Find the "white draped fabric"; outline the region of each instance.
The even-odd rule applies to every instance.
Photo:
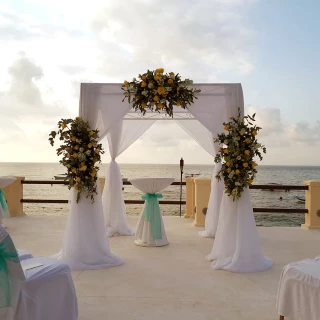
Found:
[[[110,154],[112,159],[107,169],[104,190],[102,196],[102,202],[108,236],[121,235],[133,235],[134,233],[128,225],[125,206],[122,191],[122,186],[123,186],[120,168],[115,159],[144,133],[154,122],[153,120],[146,121],[142,120],[128,121],[124,121],[121,119],[115,123],[107,135]]]
[[[93,205],[90,198],[86,198],[84,193],[77,204],[76,201],[76,191],[72,188],[71,190],[69,204],[69,215],[64,236],[63,247],[61,251],[53,257],[61,260],[70,265],[71,270],[97,269],[115,266],[123,263],[123,260],[110,252],[108,239],[106,233],[104,222],[100,189],[99,184],[97,186],[98,193],[95,197]]]
[[[219,218],[218,227],[212,251],[206,258],[208,260],[214,260],[211,265],[215,269],[223,269],[235,272],[258,272],[266,270],[272,266],[272,260],[268,259],[262,254],[258,232],[257,231],[248,188],[246,188],[239,199],[232,201],[231,197],[224,193],[222,199]]]
[[[215,268],[222,268],[228,270],[242,272],[264,271],[272,265],[272,261],[264,257],[261,251],[250,200],[249,191],[245,190],[240,200],[233,202],[231,198],[222,192],[223,187],[222,182],[217,182],[213,179],[207,219],[204,236],[216,236],[216,238],[212,252],[207,258],[216,260],[211,264]],[[80,116],[89,121],[90,125],[100,130],[101,139],[110,132],[111,135],[114,129],[116,138],[108,138],[115,146],[119,145],[120,136],[122,136],[120,125],[121,121],[131,108],[127,101],[121,103],[123,96],[120,84],[81,84]],[[240,84],[195,84],[194,86],[201,90],[196,101],[186,110],[175,107],[174,113],[189,113],[209,131],[212,137],[223,131],[223,122],[228,122],[230,118],[238,116],[238,107],[242,116],[244,108],[242,89]],[[115,194],[117,194],[119,207],[122,203],[121,194],[120,172],[115,161],[111,161],[110,169],[110,177],[114,174],[114,178],[106,177],[110,184],[107,188],[112,189],[111,181],[119,181],[115,187]],[[211,154],[215,154],[207,140],[209,136],[200,139],[197,135],[197,141],[201,141],[201,145]],[[114,218],[117,211],[109,208],[108,218],[110,223],[111,213]],[[113,160],[122,152],[118,150],[114,151]],[[110,206],[111,198],[105,200],[105,205]],[[215,174],[220,167],[216,166]],[[218,228],[215,226],[218,220]],[[115,147],[111,146],[110,151]],[[142,121],[151,121],[147,119]]]
[[[161,228],[161,232],[162,236],[161,239],[154,239],[152,235],[151,220],[147,221],[143,216],[143,213],[146,208],[146,202],[138,221],[136,229],[136,237],[138,238],[134,243],[141,246],[164,246],[168,244],[168,242],[162,217],[160,212]],[[129,181],[140,190],[145,193],[153,194],[157,193],[161,191],[170,185],[176,179],[172,178],[136,178]],[[154,211],[160,210],[159,208],[158,199],[155,198],[150,200],[149,206],[151,203]]]
[[[199,235],[203,237],[215,237],[217,227],[218,223],[219,213],[223,190],[224,186],[222,180],[218,181],[215,177],[218,172],[221,168],[221,163],[215,165],[215,168],[211,180],[211,190],[207,210],[205,221],[205,230],[199,232]],[[211,132],[198,121],[182,120],[175,120],[193,139],[211,155],[214,157],[217,153],[218,145],[213,142],[214,137]]]
[[[320,261],[309,259],[305,259],[300,261],[290,263],[284,267],[280,278],[277,301],[277,307],[278,313],[286,318],[304,320],[316,320],[320,319],[320,306],[319,302],[320,296]]]

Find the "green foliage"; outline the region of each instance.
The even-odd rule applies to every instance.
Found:
[[[148,70],[145,74],[139,74],[138,79],[134,78],[131,82],[125,81],[122,87],[124,91],[124,97],[123,101],[127,98],[132,105],[135,111],[140,110],[144,115],[147,110],[158,111],[164,110],[169,116],[173,117],[173,106],[175,105],[185,109],[194,102],[197,98],[195,94],[200,92],[201,90],[193,88],[189,90],[188,86],[194,83],[188,79],[182,81],[180,76],[171,72],[168,74],[164,74],[164,70],[162,68],[152,71]]]
[[[70,190],[73,186],[77,192],[77,202],[79,202],[82,193],[86,193],[86,198],[90,197],[93,204],[94,200],[94,195],[97,194],[96,186],[97,178],[97,173],[99,168],[96,164],[101,163],[101,154],[103,154],[102,145],[98,143],[98,130],[92,130],[87,122],[84,121],[80,116],[75,119],[62,119],[58,123],[58,131],[52,131],[49,135],[49,139],[51,146],[54,146],[54,140],[58,134],[60,135],[59,139],[62,143],[57,150],[57,154],[58,156],[62,155],[62,159],[59,162],[66,167],[67,171],[66,179],[69,183],[68,187]]]
[[[221,145],[221,146],[214,160],[217,163],[222,162],[222,168],[215,177],[219,180],[224,179],[225,191],[228,195],[233,197],[233,200],[240,197],[245,188],[249,186],[253,181],[257,172],[256,168],[257,164],[254,160],[254,157],[258,157],[261,161],[263,159],[261,152],[266,153],[266,148],[257,141],[256,136],[261,128],[253,124],[255,121],[255,113],[251,116],[247,115],[242,118],[240,115],[240,109],[238,109],[238,117],[236,118],[232,117],[228,123],[223,123],[226,133],[217,134],[219,136],[213,140]]]

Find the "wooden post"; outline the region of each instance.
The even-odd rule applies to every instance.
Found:
[[[310,181],[305,181],[304,184],[308,186],[308,190],[306,191],[305,198],[305,208],[308,209],[308,213],[305,214],[305,224],[302,225],[302,228],[310,230],[311,229],[320,229],[320,180],[308,180]]]
[[[11,217],[21,216],[25,215],[23,211],[23,203],[20,202],[21,199],[23,199],[23,184],[21,184],[21,181],[25,179],[25,177],[15,177],[16,179],[15,181],[3,189],[5,193],[5,199],[6,199],[10,214]]]

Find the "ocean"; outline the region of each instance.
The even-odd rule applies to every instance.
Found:
[[[320,179],[320,166],[259,166],[255,184],[261,184],[276,183],[292,185],[302,185],[305,180]],[[22,176],[29,180],[54,180],[54,175],[60,174],[65,172],[64,167],[58,163],[0,163],[0,176]],[[304,204],[298,204],[294,196],[304,196],[304,191],[294,190],[288,192],[282,191],[276,191],[250,190],[252,203],[253,207],[288,208],[304,208]],[[124,178],[153,177],[174,177],[176,181],[180,181],[180,170],[179,165],[167,164],[120,164],[121,173]],[[24,185],[24,198],[41,199],[68,199],[69,191],[67,186],[61,185]],[[257,226],[298,226],[304,222],[304,214],[283,214],[279,213],[273,214],[256,213],[255,216]],[[67,215],[69,207],[65,204],[24,204],[24,210],[27,215]],[[184,170],[184,174],[200,174],[201,177],[211,177],[214,169],[214,165],[185,165]],[[180,186],[170,186],[162,192],[165,200],[179,200]],[[123,193],[125,199],[141,199],[141,192],[133,186],[125,186]],[[179,205],[162,205],[161,210],[163,215],[179,215]],[[136,215],[140,213],[142,209],[142,205],[129,205],[126,206],[128,215]],[[107,164],[102,164],[98,175],[102,177],[105,175]],[[185,199],[185,187],[183,187],[183,199]],[[182,206],[182,213],[186,208]]]

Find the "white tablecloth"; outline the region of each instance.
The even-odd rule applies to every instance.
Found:
[[[162,239],[153,239],[151,231],[151,226],[150,221],[146,221],[143,217],[143,213],[145,206],[144,207],[137,224],[136,233],[138,240],[135,241],[135,244],[143,246],[163,246],[169,244],[167,239],[163,222],[162,215],[161,218],[161,227]],[[145,193],[154,194],[159,192],[169,186],[175,179],[173,178],[138,178],[129,180],[134,186],[140,190]]]
[[[279,314],[291,319],[300,320],[320,320],[320,260],[306,259],[301,261],[290,263],[283,269],[280,279],[277,302],[277,309]]]
[[[0,177],[0,189],[2,189],[9,185],[17,179],[13,177]]]

